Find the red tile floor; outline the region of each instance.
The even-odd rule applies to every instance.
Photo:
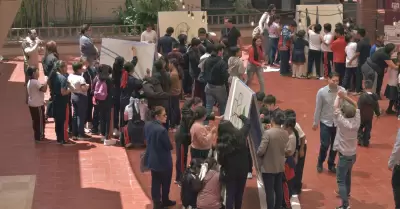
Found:
[[[37,175],[33,209],[151,209],[150,190],[150,175],[140,173],[138,163],[141,150],[125,150],[119,147],[105,147],[96,139],[90,142],[83,142],[73,147],[64,147],[54,144],[44,144],[34,145],[32,137],[31,122],[29,112],[24,101],[23,69],[21,60],[15,60],[5,63],[0,63],[0,113],[1,117],[0,136],[3,144],[0,148],[0,176],[13,175]],[[335,176],[327,173],[318,174],[315,169],[319,146],[319,132],[311,129],[316,92],[327,81],[311,80],[301,80],[282,77],[277,73],[264,73],[267,94],[271,93],[277,96],[280,108],[293,108],[297,113],[299,122],[307,135],[309,149],[307,155],[304,179],[304,191],[300,197],[302,209],[333,208],[339,204],[339,199],[335,197],[336,181]],[[395,117],[383,116],[373,123],[372,142],[370,148],[359,148],[353,175],[351,204],[353,209],[390,209],[394,208],[390,182],[391,174],[387,168],[387,163],[394,141],[398,123]],[[254,179],[248,182],[244,198],[243,209],[255,209],[259,208],[256,184]],[[54,124],[50,123],[46,127],[46,137],[55,140]],[[179,188],[172,184],[171,199],[179,200]],[[250,85],[257,92],[258,86],[255,78]],[[384,100],[380,103],[384,109],[388,103]],[[70,57],[64,57],[65,60],[74,60]]]

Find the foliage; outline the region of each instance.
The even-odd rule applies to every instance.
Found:
[[[260,11],[252,7],[251,2],[250,0],[235,0],[235,2],[233,4],[235,8],[235,13],[238,14],[243,14],[256,13],[260,12]]]
[[[42,13],[42,5],[47,5],[48,0],[23,0],[21,4],[20,8],[15,18],[13,27],[26,28],[41,26],[48,20],[47,8],[43,7],[44,11]]]
[[[125,0],[125,8],[120,7],[114,11],[121,23],[125,25],[134,25],[136,24],[143,25],[151,23],[152,24],[157,24],[157,16],[159,11],[175,11],[177,8],[176,0],[135,0],[133,3],[132,0]]]

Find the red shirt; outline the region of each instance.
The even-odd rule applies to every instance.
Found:
[[[262,47],[257,47],[258,54],[258,58],[259,59],[255,60],[254,55],[254,48],[252,45],[249,50],[249,57],[248,61],[254,65],[258,66],[262,66],[262,64],[263,63],[259,62],[264,60],[263,58],[263,54]]]
[[[347,45],[347,44],[344,37],[338,37],[337,39],[333,41],[331,45],[331,49],[333,53],[333,62],[336,63],[346,63],[346,57],[345,48]]]

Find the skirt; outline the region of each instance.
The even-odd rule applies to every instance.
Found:
[[[398,97],[398,91],[397,86],[393,86],[387,85],[385,90],[384,95],[388,100],[392,100],[397,101]]]
[[[292,62],[295,63],[305,63],[306,60],[304,50],[302,51],[293,51],[292,56]]]

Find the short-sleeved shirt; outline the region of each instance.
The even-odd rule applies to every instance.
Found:
[[[381,49],[374,53],[371,58],[371,61],[377,65],[380,69],[376,69],[377,73],[383,73],[385,68],[389,67],[388,66],[388,64],[384,61],[388,60],[392,60],[391,59],[390,55],[386,53],[383,49]]]
[[[228,39],[228,43],[229,47],[237,46],[237,42],[239,37],[241,37],[241,33],[240,32],[236,27],[232,27],[231,29],[227,28],[222,29],[221,33],[223,37]]]
[[[293,132],[290,136],[289,134],[289,141],[288,141],[286,146],[285,151],[290,151],[294,153],[296,150],[296,146],[297,142],[295,141],[297,141],[296,137],[294,133]]]
[[[365,63],[367,59],[370,55],[371,46],[368,39],[366,38],[362,38],[357,44],[357,50],[356,52],[360,53],[360,54],[358,58],[358,65],[361,66]]]
[[[71,85],[73,87],[72,92],[75,93],[86,95],[87,95],[87,92],[82,90],[82,85],[85,85],[86,83],[86,82],[83,76],[79,75],[71,74],[68,77],[68,81]]]
[[[320,36],[321,36],[320,34],[316,33],[312,30],[310,30],[308,31],[309,37],[309,49],[312,50],[321,51],[321,40]]]
[[[333,34],[329,32],[330,33],[326,33],[323,38],[324,42],[325,42],[329,45],[325,45],[324,43],[321,43],[321,50],[324,52],[332,52],[331,48],[330,47],[331,42],[332,44],[333,38]]]
[[[54,98],[57,102],[64,103],[68,103],[69,99],[69,95],[62,95],[61,92],[62,89],[68,89],[68,82],[66,76],[59,73],[57,73],[52,80],[52,86],[54,97]]]
[[[353,42],[349,42],[345,49],[346,55],[346,67],[349,68],[354,68],[358,66],[358,60],[353,60],[353,61],[350,65],[350,61],[354,56],[356,52],[357,48],[357,43]]]
[[[297,123],[296,122],[295,128],[298,133],[300,139],[306,136],[300,125]],[[307,144],[307,141],[305,141],[305,144]]]
[[[28,100],[28,105],[31,107],[39,107],[44,105],[44,92],[43,92],[39,89],[43,86],[42,85],[37,79],[30,79],[27,84]]]

